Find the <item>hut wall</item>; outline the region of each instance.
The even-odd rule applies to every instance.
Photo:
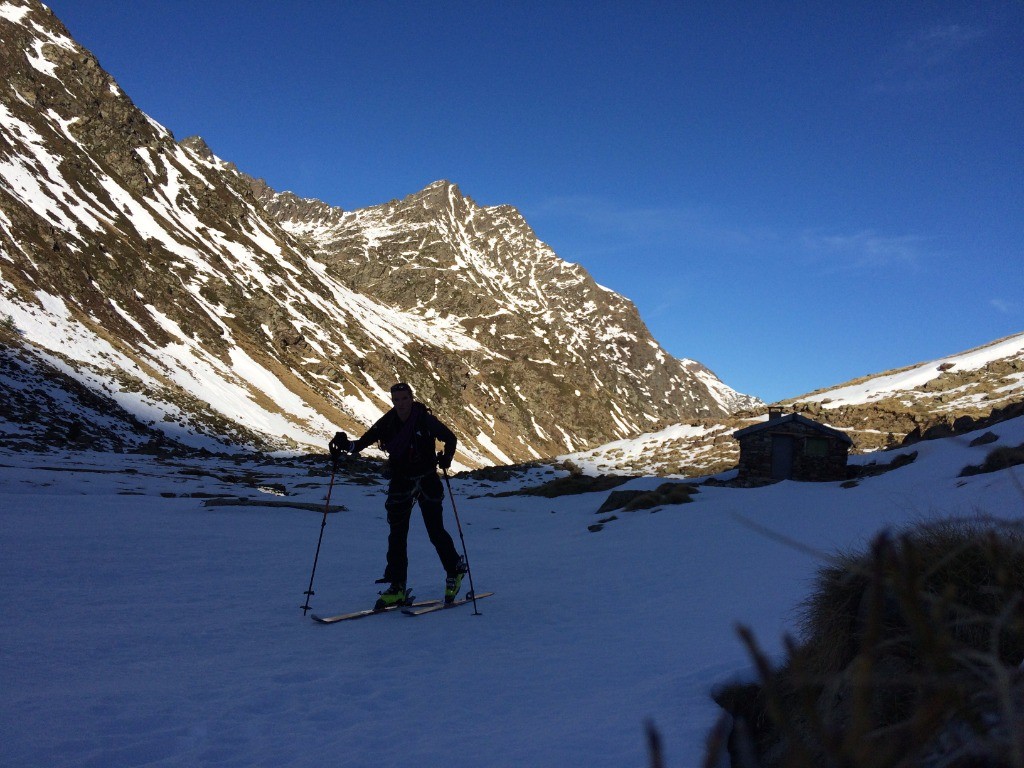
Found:
[[[773,454],[776,437],[789,437],[792,442],[792,457],[790,477],[795,480],[812,481],[831,481],[847,478],[848,444],[832,436],[796,423],[785,423],[748,434],[740,440],[739,475],[744,478],[773,478]]]

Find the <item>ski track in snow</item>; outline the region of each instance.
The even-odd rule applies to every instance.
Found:
[[[733,626],[745,622],[776,659],[817,563],[814,558],[755,531],[744,518],[823,552],[862,545],[883,526],[980,510],[1021,519],[1020,469],[959,479],[963,466],[980,463],[991,447],[1024,443],[1024,418],[992,427],[1001,442],[971,449],[970,436],[920,443],[918,461],[845,490],[834,483],[783,483],[760,489],[703,488],[692,504],[618,516],[597,534],[586,530],[606,493],[556,498],[478,496],[547,479],[540,470],[526,480],[494,485],[457,477],[453,483],[477,589],[498,593],[481,604],[416,618],[390,614],[332,626],[318,626],[301,612],[323,513],[268,505],[285,501],[323,504],[329,478],[325,466],[225,460],[159,460],[129,455],[12,453],[0,448],[0,608],[5,618],[0,631],[0,763],[6,766],[366,766],[646,766],[644,723],[649,717],[662,732],[667,766],[699,766],[706,732],[719,714],[707,694],[712,686],[752,672]],[[322,614],[371,605],[386,552],[382,486],[351,485],[339,475],[331,502],[349,508],[328,517],[310,605]],[[410,533],[410,581],[421,599],[440,595],[444,576],[416,515]],[[253,500],[258,506],[210,506],[191,494],[226,494]],[[284,483],[285,497],[258,490],[269,483]],[[662,478],[644,478],[623,487],[656,487]],[[447,501],[446,526],[458,539]]]

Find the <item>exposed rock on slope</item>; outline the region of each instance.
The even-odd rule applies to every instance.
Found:
[[[178,144],[168,131],[139,111],[90,53],[77,45],[53,14],[37,1],[0,4],[0,319],[9,320],[16,355],[42,354],[54,367],[39,367],[55,386],[66,376],[105,397],[140,424],[190,444],[218,448],[239,442],[259,448],[321,448],[335,428],[358,431],[388,407],[387,384],[407,378],[462,438],[461,461],[470,466],[530,459],[590,446],[683,418],[722,415],[751,401],[728,388],[697,362],[674,360],[655,343],[628,301],[597,285],[580,267],[560,261],[511,207],[481,208],[445,182],[385,206],[351,212],[264,189],[194,139]]]
[[[651,337],[632,303],[598,284],[580,266],[562,261],[538,238],[519,213],[511,206],[481,207],[444,180],[402,200],[367,209],[345,212],[274,192],[258,181],[253,188],[284,228],[314,247],[332,276],[358,292],[418,316],[446,318],[480,344],[480,350],[465,350],[447,362],[459,372],[456,391],[434,383],[437,374],[417,377],[428,400],[444,402],[454,398],[512,425],[515,431],[550,446],[602,442],[611,436],[622,437],[683,417],[718,416],[757,402],[726,387],[699,362],[672,359]]]
[[[945,358],[870,376],[778,403],[784,410],[798,413],[849,433],[857,453],[898,446],[924,438],[940,437],[980,428],[991,422],[1024,414],[1024,333]],[[591,472],[615,472],[694,476],[717,473],[735,467],[740,450],[731,433],[766,417],[766,408],[757,408],[723,419],[687,422],[631,439],[616,441],[592,450],[568,455],[562,458]]]
[[[864,378],[786,401],[782,405],[848,431],[860,451],[887,447],[927,434],[937,436],[967,429],[989,417],[994,412],[1003,411],[1024,402],[1024,334],[1018,334],[958,354]]]

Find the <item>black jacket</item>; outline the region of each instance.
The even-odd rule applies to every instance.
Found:
[[[444,455],[450,459],[456,452],[457,439],[453,432],[433,415],[422,403],[414,402],[410,416],[406,422],[401,422],[394,408],[387,412],[353,445],[352,452],[357,453],[374,442],[379,442],[382,449],[388,453],[391,471],[394,476],[415,476],[437,471],[436,440],[444,442]]]

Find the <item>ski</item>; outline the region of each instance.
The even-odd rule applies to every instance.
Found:
[[[471,594],[450,603],[445,603],[441,601],[431,601],[435,605],[413,606],[407,607],[402,610],[403,614],[411,616],[416,616],[432,612],[443,610],[473,602],[474,598]],[[495,594],[493,592],[485,592],[474,595],[477,601]]]
[[[425,601],[414,602],[410,605],[398,605],[377,609],[372,608],[329,617],[323,617],[313,614],[312,619],[318,623],[323,624],[330,624],[342,621],[351,620],[373,615],[394,611],[400,608],[404,609],[415,610],[432,607],[442,603],[438,600],[427,600]]]

